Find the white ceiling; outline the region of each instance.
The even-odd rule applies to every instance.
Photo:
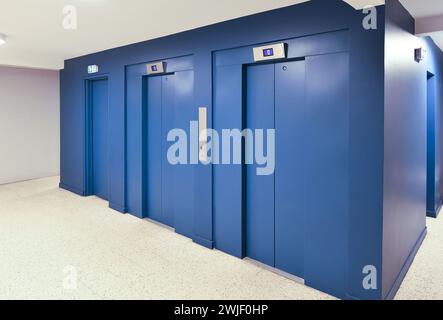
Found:
[[[6,65],[52,69],[63,69],[63,61],[70,58],[159,37],[256,13],[304,2],[309,0],[143,0],[0,0],[0,33],[5,33],[8,37],[8,43],[0,47],[0,65]],[[439,9],[443,14],[443,0],[401,0],[414,16],[434,15]],[[62,25],[64,17],[62,10],[67,5],[75,5],[78,13],[78,30],[65,30]],[[384,0],[344,0],[358,9],[366,5],[375,5],[384,4]],[[443,34],[441,43],[443,48]]]
[[[437,19],[442,20],[443,18],[443,0],[399,0],[411,14],[411,15],[415,17],[417,21],[424,21],[434,18],[432,17],[442,16]],[[436,44],[443,50],[443,20],[439,27],[435,29],[439,31],[436,31],[431,32],[427,33],[419,33],[422,35],[427,35],[431,36]]]
[[[306,0],[156,0],[0,0],[0,33],[8,34],[8,43],[0,47],[0,64],[55,69],[63,68],[63,61],[66,59],[167,35],[231,19],[298,3],[305,2]],[[78,18],[78,30],[64,30],[63,25],[63,20],[65,16],[62,11],[65,5],[73,5],[77,8]]]
[[[441,14],[443,13],[443,0],[399,0],[408,10],[415,18],[426,17]]]

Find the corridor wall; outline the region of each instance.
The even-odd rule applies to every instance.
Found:
[[[391,0],[386,3],[385,68],[384,152],[384,194],[383,217],[383,297],[392,298],[395,294],[426,234],[426,208],[427,134],[427,73],[432,72],[436,78],[435,125],[437,129],[435,133],[436,141],[436,172],[435,187],[437,191],[437,202],[441,202],[442,134],[442,83],[441,78],[443,62],[443,54],[429,38],[423,39],[415,36],[415,21],[398,0]],[[428,52],[424,61],[419,62],[414,60],[414,50],[421,47]]]
[[[343,290],[320,288],[326,291],[346,299],[380,299],[385,297],[384,291],[389,291],[391,282],[382,280],[383,233],[389,232],[388,228],[398,228],[402,226],[383,225],[383,214],[388,214],[389,208],[383,205],[383,183],[389,187],[383,169],[388,164],[384,161],[385,73],[384,55],[385,51],[385,6],[377,7],[377,29],[365,30],[362,23],[366,16],[362,11],[357,11],[342,1],[336,0],[315,0],[309,2],[217,24],[165,37],[68,60],[61,75],[61,187],[86,196],[85,185],[85,81],[90,78],[87,72],[88,65],[100,65],[100,76],[108,77],[109,93],[109,205],[113,209],[142,217],[141,205],[143,201],[142,183],[136,178],[142,164],[138,161],[132,162],[142,152],[141,141],[132,139],[140,123],[133,111],[140,107],[141,88],[130,84],[130,75],[146,67],[146,63],[180,57],[192,57],[192,67],[194,71],[194,115],[189,121],[198,119],[198,107],[205,106],[208,111],[208,127],[212,127],[216,116],[214,112],[213,60],[216,53],[224,50],[293,39],[300,39],[301,47],[296,48],[307,52],[316,52],[325,43],[317,41],[303,41],[304,37],[326,38],[329,33],[343,31],[347,34],[345,43],[349,54],[349,108],[348,128],[349,142],[347,207],[343,215],[346,220],[346,260],[342,271],[345,276],[341,285]],[[188,191],[193,203],[193,225],[191,237],[193,241],[209,248],[214,248],[214,199],[219,191],[213,189],[213,166],[200,164],[192,167],[193,179]],[[378,271],[374,286],[369,289],[362,284],[366,276],[366,266],[372,266]],[[337,240],[318,230],[313,230],[322,241],[333,243]],[[398,273],[398,264],[386,266]],[[316,201],[322,201],[324,195],[318,193]],[[424,215],[417,224],[423,226]],[[324,277],[332,277],[325,272]]]
[[[434,152],[431,153],[427,150],[428,162],[431,156],[434,164],[433,176],[428,178],[433,186],[433,192],[430,205],[427,211],[428,216],[436,218],[438,215],[443,203],[443,83],[442,79],[443,71],[443,52],[433,41],[430,37],[421,38],[422,45],[427,53],[427,58],[423,67],[425,70],[421,71],[421,75],[424,72],[432,75],[433,79],[433,97],[427,97],[427,100],[433,100],[433,104],[434,114],[432,126],[435,131],[431,132],[428,129],[428,134],[432,134],[434,141]]]
[[[21,181],[60,175],[60,162],[59,158],[60,150],[60,126],[59,121],[60,109],[59,72],[52,70],[40,70],[14,67],[0,66],[0,145],[2,149],[0,159],[0,185]]]

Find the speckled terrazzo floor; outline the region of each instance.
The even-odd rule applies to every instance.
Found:
[[[0,186],[0,299],[332,299],[332,297],[259,267],[252,263],[235,258],[215,250],[208,250],[183,237],[153,223],[127,215],[123,215],[108,208],[106,202],[94,197],[83,198],[58,188],[58,177]],[[429,220],[429,234],[396,298],[402,299],[417,299],[424,298],[443,299],[443,224],[440,220]]]
[[[428,233],[423,243],[396,296],[396,300],[443,300],[443,213],[442,211],[437,219],[431,218],[427,218]]]

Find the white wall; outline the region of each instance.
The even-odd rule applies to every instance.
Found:
[[[60,170],[59,154],[60,150],[60,124],[59,71],[53,71],[4,67],[0,66],[0,184],[50,176],[58,175]]]

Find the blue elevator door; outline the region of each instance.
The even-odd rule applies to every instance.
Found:
[[[274,266],[274,193],[274,175],[257,176],[257,166],[254,161],[254,165],[246,165],[246,183],[245,187],[246,195],[246,256],[271,266]],[[267,136],[266,129],[274,129],[274,64],[268,64],[266,65],[256,65],[248,67],[247,72],[246,117],[246,127],[254,131],[258,129],[264,130],[265,142]],[[266,150],[266,143],[263,143],[263,149]],[[252,141],[248,141],[245,143],[252,143]]]
[[[158,221],[162,221],[162,156],[163,152],[162,147],[162,143],[163,139],[162,134],[162,77],[149,77],[147,81],[147,96],[146,143],[146,172],[146,204],[147,216],[152,219]]]
[[[172,193],[173,187],[173,173],[170,169],[167,159],[167,134],[174,126],[174,89],[173,84],[174,75],[164,75],[166,76],[149,77],[147,83],[147,107],[146,132],[147,136],[146,155],[146,202],[147,216],[152,219],[173,227],[174,222],[173,207],[174,197]]]
[[[253,130],[264,129],[264,150],[267,150],[267,129],[275,129],[275,171],[273,175],[261,176],[257,175],[257,164],[246,166],[246,255],[253,259],[295,275],[303,277],[304,254],[304,225],[303,205],[304,163],[303,156],[305,140],[303,136],[305,125],[305,61],[295,61],[282,63],[250,66],[247,71],[246,122],[246,127]],[[256,147],[258,141],[254,141]]]
[[[190,121],[194,118],[194,72],[190,71],[182,71],[166,75],[147,78],[146,98],[147,104],[146,121],[146,151],[145,160],[146,172],[145,195],[147,216],[152,219],[175,228],[177,233],[192,237],[194,204],[193,190],[194,176],[193,166],[184,164],[170,164],[167,157],[169,147],[175,142],[167,142],[168,133],[174,129],[179,129],[187,132],[188,138]]]
[[[192,238],[194,221],[193,219],[194,207],[194,166],[189,164],[172,165],[168,163],[169,169],[173,175],[173,185],[172,190],[173,198],[173,221],[176,232]],[[191,69],[186,71],[179,71],[174,74],[174,99],[173,103],[174,107],[174,120],[173,127],[187,132],[188,140],[190,140],[190,121],[196,118],[194,103],[194,73]],[[198,140],[197,143],[193,148],[188,144],[188,148],[187,157],[189,162],[191,150],[198,150]],[[168,147],[174,143],[168,142]],[[187,143],[194,143],[191,140]]]
[[[92,123],[92,178],[93,182],[92,187],[92,193],[101,198],[107,200],[109,191],[108,176],[109,170],[108,163],[109,159],[108,148],[108,84],[106,79],[92,81],[90,86]]]
[[[162,77],[162,152],[161,150],[162,158],[162,222],[170,227],[174,227],[174,203],[176,200],[176,196],[173,191],[174,189],[174,172],[171,165],[169,163],[167,157],[167,152],[168,148],[167,139],[168,132],[176,127],[175,124],[174,110],[175,104],[174,75],[167,75]]]

